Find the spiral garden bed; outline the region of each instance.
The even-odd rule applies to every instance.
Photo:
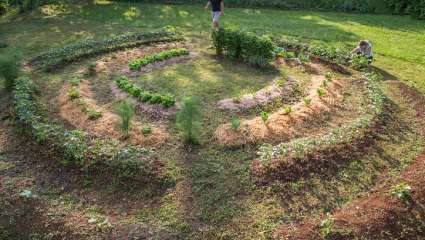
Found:
[[[184,211],[192,211],[188,189],[193,183],[198,189],[222,187],[208,180],[191,180],[193,176],[209,178],[220,170],[226,171],[223,165],[206,170],[202,164],[218,164],[204,160],[215,154],[226,160],[243,166],[225,175],[233,181],[235,173],[241,180],[241,198],[245,201],[259,197],[277,199],[279,209],[288,214],[274,221],[268,235],[277,239],[319,239],[333,237],[344,239],[361,236],[383,238],[388,231],[395,237],[403,228],[403,224],[391,224],[395,221],[406,222],[412,220],[404,217],[408,203],[414,210],[417,218],[422,221],[420,202],[423,198],[422,175],[423,153],[402,175],[402,179],[414,189],[407,202],[387,193],[389,187],[398,183],[401,179],[386,181],[388,168],[399,166],[388,164],[370,174],[370,186],[344,194],[340,201],[323,211],[314,207],[324,205],[319,196],[307,207],[293,204],[295,198],[314,194],[305,183],[325,187],[358,162],[367,164],[367,156],[375,153],[385,137],[394,133],[398,120],[394,104],[385,94],[375,73],[351,69],[342,57],[343,53],[286,39],[277,41],[241,31],[221,29],[212,33],[215,54],[189,43],[178,33],[166,31],[125,35],[99,41],[88,41],[48,52],[28,61],[28,75],[18,79],[13,93],[13,112],[18,123],[37,143],[61,156],[60,164],[78,171],[81,175],[93,174],[107,181],[117,181],[124,185],[136,184],[142,188],[152,183],[159,188],[172,192],[171,197],[160,201],[179,202],[179,211],[172,208],[177,220],[163,227],[148,221],[158,233],[168,239],[191,231],[196,232]],[[203,123],[200,145],[191,149],[182,142],[175,120],[187,96],[200,97]],[[114,106],[125,98],[136,107],[136,116],[131,122],[131,128],[125,138],[116,126],[120,121]],[[65,68],[67,77],[51,84],[57,84],[44,95],[39,86],[40,79],[33,79],[33,70],[56,78]],[[277,45],[301,58],[306,56],[309,60],[295,66],[287,61],[274,61]],[[408,101],[403,103],[414,105],[419,119],[423,119],[423,98],[414,97],[416,102]],[[123,227],[130,219],[126,216],[116,224]],[[410,96],[415,94],[403,86],[399,90]],[[294,198],[281,195],[288,190],[296,193]],[[149,238],[156,235],[145,230],[140,236]],[[156,215],[145,209],[138,217]],[[127,237],[135,233],[126,225]],[[226,197],[214,196],[214,201],[222,201]],[[173,162],[169,160],[178,157],[186,159]],[[195,205],[198,211],[211,211]],[[357,218],[363,213],[369,218]],[[347,188],[351,184],[346,182],[342,188]],[[189,175],[187,168],[195,169]],[[370,196],[360,197],[370,191]],[[424,226],[417,226],[422,233]]]

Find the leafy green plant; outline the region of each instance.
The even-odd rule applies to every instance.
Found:
[[[302,64],[306,64],[304,63],[310,62],[310,58],[308,54],[306,54],[300,53],[298,57],[301,63]]]
[[[151,134],[152,132],[152,127],[150,125],[146,125],[141,128],[141,133],[145,136],[147,136]]]
[[[81,83],[81,79],[80,79],[77,77],[73,77],[73,79],[72,77],[70,81],[69,79],[69,83],[73,86],[77,86]]]
[[[188,97],[183,100],[182,108],[180,110],[177,114],[176,123],[181,132],[182,137],[184,142],[194,144],[199,144],[199,133],[201,122],[201,118],[200,103],[198,99],[194,97]]]
[[[55,49],[41,54],[30,60],[30,64],[35,66],[40,69],[52,70],[59,66],[69,62],[75,61],[87,56],[92,56],[94,55],[121,49],[129,48],[160,41],[169,42],[183,39],[180,35],[173,31],[171,31],[166,29],[154,32],[147,32],[116,36],[104,39],[100,41],[88,40],[69,45],[63,48]]]
[[[307,105],[307,107],[311,105],[312,101],[312,99],[308,97],[307,97],[303,99],[303,101],[305,105],[306,107]]]
[[[116,82],[119,88],[129,93],[134,97],[138,99],[143,102],[148,102],[152,104],[160,104],[166,108],[174,106],[176,101],[174,96],[173,96],[169,94],[164,94],[152,93],[148,91],[145,91],[141,88],[135,85],[125,76],[120,76],[122,77],[117,78]]]
[[[404,183],[401,183],[392,187],[391,190],[391,194],[395,197],[396,197],[402,201],[407,201],[411,199],[411,188],[408,184],[403,182]]]
[[[288,106],[284,108],[283,114],[285,115],[289,115],[293,112],[293,108],[290,106]]]
[[[351,63],[352,67],[357,70],[361,71],[367,69],[369,66],[369,61],[365,56],[358,54],[360,55],[356,55],[352,58]]]
[[[9,51],[4,54],[0,55],[0,78],[3,78],[5,83],[5,87],[8,91],[12,90],[12,89],[14,85],[14,81],[18,78],[20,71],[20,65],[19,63],[20,55],[18,52],[11,50],[13,51]]]
[[[103,115],[101,111],[98,111],[94,109],[88,108],[87,107],[86,111],[88,115],[90,120],[96,120],[102,117]]]
[[[231,126],[234,131],[238,130],[240,126],[241,122],[239,118],[237,116],[233,116],[231,122]]]
[[[78,89],[79,88],[74,87],[70,87],[72,88],[69,88],[67,93],[70,100],[74,100],[80,97],[80,93]]]
[[[285,58],[287,59],[291,59],[296,57],[296,54],[293,52],[288,51],[286,52],[285,53]]]
[[[325,96],[326,94],[325,90],[321,88],[318,88],[316,92],[317,92],[317,95],[321,98]]]
[[[180,49],[173,49],[165,51],[160,52],[159,54],[149,55],[142,58],[141,59],[137,59],[130,61],[129,65],[129,69],[134,71],[139,70],[140,70],[140,68],[152,63],[160,61],[163,61],[170,58],[175,57],[186,55],[189,55],[189,51],[187,49],[183,48],[178,48]]]
[[[267,122],[269,118],[269,113],[265,111],[262,111],[261,114],[261,119],[264,121],[262,122]]]
[[[322,237],[326,238],[331,235],[335,227],[335,218],[332,216],[328,214],[327,218],[321,221],[321,222],[319,225],[320,231],[320,235],[321,233]]]
[[[123,138],[128,138],[129,134],[129,131],[131,127],[131,119],[134,117],[135,113],[133,105],[128,101],[126,100],[120,102],[116,105],[115,109],[118,114],[120,118],[119,128],[122,132]]]
[[[326,72],[325,75],[326,80],[331,81],[332,81],[333,75],[333,73],[331,72]]]

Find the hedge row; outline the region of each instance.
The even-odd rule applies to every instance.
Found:
[[[29,61],[31,65],[39,69],[52,70],[60,65],[78,60],[82,58],[104,53],[111,52],[116,50],[134,47],[145,44],[160,42],[168,42],[181,40],[183,37],[175,32],[167,30],[161,30],[161,31],[146,33],[138,33],[107,38],[100,41],[88,40],[64,47],[64,48],[55,49],[40,55]]]
[[[148,102],[154,104],[160,104],[165,107],[167,108],[173,106],[174,106],[176,101],[174,96],[167,94],[159,94],[148,91],[134,85],[127,77],[123,76],[120,76],[116,81],[118,87],[132,95],[132,96],[137,98],[141,101],[144,102]]]
[[[348,12],[370,13],[389,14],[401,14],[399,15],[409,14],[416,18],[425,19],[425,0],[226,0],[225,2],[227,6],[251,7],[262,8],[294,9],[297,10],[305,9],[312,10],[320,10]],[[199,3],[204,4],[206,0],[136,0],[139,2],[151,2],[156,3],[161,2],[179,4],[188,4]],[[116,1],[127,2],[129,0],[114,0]]]
[[[252,33],[247,32],[242,30],[235,30],[227,28],[220,28],[213,31],[212,34],[213,45],[215,49],[217,54],[221,55],[223,54],[232,59],[239,59],[250,64],[258,67],[262,67],[266,66],[273,57],[273,53],[275,46],[271,39],[265,36],[258,36]]]
[[[342,163],[346,160],[353,157],[357,152],[363,152],[368,147],[375,137],[385,116],[384,106],[385,104],[385,97],[375,76],[371,74],[365,74],[365,81],[367,93],[371,101],[369,108],[369,113],[344,126],[335,129],[331,132],[324,135],[297,139],[289,142],[280,144],[276,146],[264,145],[259,150],[259,159],[255,160],[252,167],[254,175],[261,181],[278,180],[295,180],[302,176],[319,170],[323,168],[329,168],[338,164]]]
[[[78,167],[85,171],[89,172],[114,176],[121,180],[127,180],[143,182],[151,182],[174,183],[175,179],[165,172],[163,164],[152,157],[148,149],[138,147],[129,145],[124,147],[120,147],[118,142],[113,140],[96,138],[80,130],[71,130],[65,129],[62,125],[49,123],[39,112],[34,98],[35,90],[32,80],[27,77],[21,77],[16,80],[13,95],[13,106],[17,121],[38,143],[47,145],[50,148],[55,150],[67,160],[60,162],[65,165],[73,165]]]
[[[130,61],[129,66],[130,70],[134,70],[135,71],[140,70],[142,66],[143,67],[151,63],[157,62],[159,61],[163,61],[170,58],[175,57],[186,55],[190,55],[188,50],[184,48],[179,48],[181,49],[173,49],[165,51],[163,51],[157,54],[151,55],[146,56],[140,59],[137,59]]]

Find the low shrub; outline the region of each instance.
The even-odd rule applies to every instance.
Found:
[[[130,70],[140,70],[140,68],[152,63],[160,61],[163,61],[170,58],[175,57],[186,55],[190,55],[188,50],[184,48],[179,48],[181,49],[173,49],[165,51],[160,52],[159,54],[149,55],[144,57],[140,59],[137,59],[130,61],[129,66]]]
[[[232,59],[240,59],[247,63],[257,67],[264,67],[268,65],[269,61],[273,59],[275,47],[271,39],[265,36],[258,36],[252,33],[240,30],[235,30],[227,28],[220,28],[216,30],[213,30],[212,35],[213,45],[215,49],[217,54],[223,54]]]
[[[182,138],[184,142],[194,144],[199,144],[199,132],[201,125],[201,118],[200,103],[198,99],[194,97],[184,98],[183,102],[182,107],[178,113],[176,119],[177,125],[181,132]]]
[[[129,131],[131,127],[130,122],[131,124],[131,119],[134,117],[135,113],[133,105],[128,101],[122,101],[116,105],[115,109],[117,113],[120,118],[119,128],[122,132],[123,138],[128,138],[129,132]]]
[[[356,70],[362,71],[367,69],[369,66],[369,60],[364,56],[359,54],[357,55],[356,55],[352,58],[351,63],[352,67]]]
[[[124,76],[120,76],[122,77],[117,78],[116,83],[119,88],[127,92],[136,98],[143,102],[148,102],[152,104],[160,104],[166,108],[171,107],[175,105],[176,101],[175,97],[169,94],[163,94],[153,93],[136,86],[126,77]]]
[[[154,32],[138,33],[133,34],[116,36],[99,41],[87,40],[67,46],[66,47],[52,50],[39,55],[28,62],[38,69],[54,70],[57,67],[66,63],[76,61],[85,57],[93,56],[99,54],[110,52],[121,49],[129,48],[151,43],[160,42],[167,42],[178,41],[184,39],[177,33],[168,29]]]
[[[10,91],[12,90],[14,85],[14,81],[18,78],[20,71],[20,65],[19,63],[20,55],[18,52],[14,51],[9,51],[4,54],[0,55],[0,78],[3,78],[4,80],[6,90]]]
[[[34,90],[33,82],[27,77],[21,77],[17,79],[13,92],[13,107],[16,120],[23,128],[28,133],[38,142],[47,146],[63,156],[67,161],[69,166],[75,165],[82,170],[88,172],[97,173],[101,175],[111,175],[118,178],[121,181],[136,181],[147,182],[156,181],[169,184],[175,182],[175,177],[163,168],[163,164],[153,159],[148,149],[129,145],[123,147],[116,141],[108,139],[102,139],[93,137],[82,131],[76,130],[67,130],[62,126],[46,122],[46,118],[38,113],[38,106],[33,98]]]

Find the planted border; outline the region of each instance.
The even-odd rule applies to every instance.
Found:
[[[253,33],[248,32],[240,30],[235,30],[228,28],[220,28],[216,30],[213,30],[212,35],[213,45],[218,55],[224,55],[234,60],[238,59],[257,67],[266,67],[273,58],[273,53],[275,46],[271,39],[266,36],[258,36]]]
[[[16,81],[13,93],[13,106],[17,122],[22,125],[24,130],[32,136],[38,143],[46,145],[65,157],[65,160],[60,162],[65,165],[73,165],[78,167],[85,171],[96,173],[104,173],[111,174],[121,180],[127,180],[143,182],[175,183],[175,179],[164,171],[164,164],[154,159],[151,155],[148,149],[128,145],[124,147],[120,147],[118,142],[108,139],[95,138],[83,131],[77,130],[67,130],[62,125],[49,123],[39,112],[34,96],[35,92],[35,87],[31,79],[27,77],[20,77]]]
[[[178,49],[173,49],[165,51],[163,51],[157,54],[149,55],[139,59],[137,59],[130,61],[129,65],[129,69],[134,71],[138,71],[139,70],[143,67],[149,64],[156,62],[163,61],[170,58],[175,57],[189,55],[189,51],[185,48],[180,48]]]
[[[181,35],[173,31],[165,30],[160,30],[162,31],[143,33],[138,33],[118,36],[109,38],[99,41],[87,40],[61,48],[52,50],[37,56],[28,62],[37,69],[52,70],[67,63],[76,61],[85,57],[93,56],[104,53],[115,51],[121,49],[129,48],[151,43],[164,42],[169,42],[178,41],[184,39]]]
[[[117,86],[131,95],[136,98],[143,102],[147,102],[153,104],[160,104],[166,108],[167,108],[171,107],[175,105],[176,101],[175,97],[169,94],[160,94],[145,90],[135,85],[125,76],[120,76],[116,81]]]
[[[342,127],[338,128],[327,134],[316,137],[309,137],[297,139],[289,142],[280,144],[276,146],[264,145],[259,150],[259,158],[255,160],[252,166],[252,170],[255,177],[261,182],[266,182],[272,180],[284,180],[288,181],[297,179],[312,172],[341,163],[352,157],[355,153],[367,148],[376,136],[385,117],[385,96],[380,88],[375,75],[370,74],[364,74],[367,93],[371,101],[369,114],[363,117],[361,117]]]

